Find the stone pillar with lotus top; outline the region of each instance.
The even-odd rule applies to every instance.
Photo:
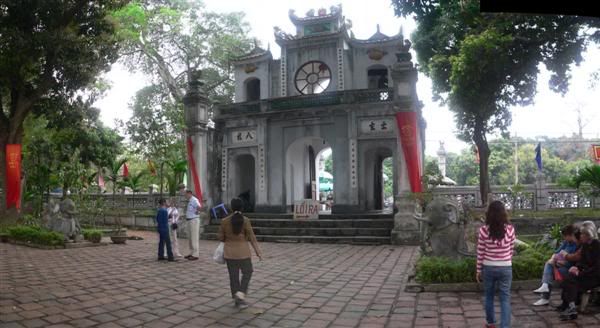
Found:
[[[401,136],[402,128],[399,126],[397,138],[398,156],[398,172],[397,177],[398,193],[395,197],[394,227],[391,233],[391,244],[410,244],[415,245],[419,244],[420,238],[419,221],[415,219],[421,216],[421,210],[420,195],[412,193],[409,178],[407,160],[402,144]],[[424,135],[425,123],[421,114],[422,103],[418,100],[416,91],[417,71],[411,60],[410,47],[410,41],[405,40],[397,55],[397,62],[390,67],[394,90],[394,111],[399,112],[407,112],[411,111],[417,113],[417,131],[414,131],[417,145],[421,173],[423,169]]]
[[[210,182],[212,177],[210,168],[212,156],[210,155],[211,148],[209,144],[210,137],[210,133],[208,125],[209,121],[209,100],[202,88],[203,84],[201,80],[201,71],[194,71],[189,74],[189,80],[186,93],[183,99],[185,111],[186,137],[186,147],[191,140],[191,148],[193,156],[191,160],[188,153],[188,164],[187,183],[188,189],[192,190],[196,194],[192,169],[192,165],[196,171],[201,189],[202,195],[202,199],[197,195],[202,205],[202,211],[207,213],[213,204],[212,193]],[[205,222],[208,215],[200,215],[202,219],[201,226],[209,223]]]

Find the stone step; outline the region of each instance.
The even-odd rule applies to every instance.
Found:
[[[360,213],[352,214],[354,213],[338,214],[319,214],[319,220],[327,219],[334,220],[344,220],[367,219],[393,219],[393,214],[389,212],[376,212],[372,213],[368,212],[369,213]],[[284,219],[293,220],[293,214],[289,213],[244,213],[244,215],[251,219]]]
[[[385,219],[353,219],[349,220],[345,219],[328,219],[306,220],[276,219],[250,218],[253,227],[293,228],[382,228],[393,229],[393,219],[389,218]],[[218,225],[218,221],[213,220],[210,225]]]
[[[389,237],[391,228],[355,228],[353,227],[347,228],[304,227],[259,227],[253,226],[253,228],[255,235],[285,235],[308,236],[378,236]],[[210,233],[217,233],[219,226],[215,225],[211,225],[209,226],[205,226],[205,232]]]
[[[376,236],[308,236],[286,235],[257,235],[257,240],[263,242],[309,243],[328,243],[347,244],[370,245],[390,244],[390,237]],[[217,239],[216,233],[202,233],[202,239],[213,240]]]

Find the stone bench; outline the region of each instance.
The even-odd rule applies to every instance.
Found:
[[[592,294],[596,294],[600,293],[600,286],[599,286],[585,292],[584,293],[582,296],[580,306],[580,312],[585,312],[587,306],[589,302],[589,300]]]

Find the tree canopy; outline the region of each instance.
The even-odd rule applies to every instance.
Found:
[[[33,0],[5,0],[0,3],[0,149],[0,177],[4,188],[5,178],[5,145],[11,143],[20,144],[23,136],[25,119],[34,107],[41,99],[59,96],[65,99],[72,98],[78,90],[94,81],[101,71],[107,71],[118,55],[118,43],[114,35],[114,26],[108,18],[109,13],[121,7],[125,2],[120,0],[104,0],[92,1],[76,0],[72,1],[50,0],[41,1]],[[0,209],[4,209],[5,203],[2,199]]]
[[[506,136],[511,122],[510,107],[517,105],[528,105],[534,101],[540,64],[544,64],[551,73],[550,88],[556,92],[565,93],[569,85],[569,66],[582,62],[582,54],[590,40],[598,40],[600,34],[595,28],[600,27],[600,22],[594,18],[567,16],[480,13],[478,1],[452,1],[430,0],[422,1],[392,0],[397,15],[413,17],[419,25],[411,37],[421,70],[432,79],[434,98],[448,104],[455,115],[459,139],[477,144],[480,153],[479,180],[482,199],[486,203],[489,190],[489,164],[490,151],[487,140],[488,135],[498,132]]]
[[[209,12],[205,9],[201,1],[164,0],[144,0],[133,2],[115,13],[113,17],[118,24],[117,35],[124,46],[120,54],[130,70],[140,70],[152,77],[155,82],[163,85],[177,104],[181,104],[183,98],[185,83],[190,73],[196,70],[202,69],[208,95],[213,101],[231,102],[233,98],[233,78],[231,68],[231,59],[250,50],[251,41],[247,36],[249,25],[243,21],[243,13],[228,13],[224,14]]]

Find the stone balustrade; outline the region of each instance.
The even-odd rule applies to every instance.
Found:
[[[595,198],[583,195],[575,189],[566,188],[556,185],[549,184],[540,189],[535,185],[524,185],[520,186],[519,190],[512,190],[505,186],[491,186],[490,199],[500,200],[506,204],[507,208],[522,210],[568,209],[583,208],[600,208],[600,198]],[[481,198],[478,186],[438,186],[433,191],[433,197],[448,197],[456,200],[460,203],[465,202],[471,206],[481,206]]]

